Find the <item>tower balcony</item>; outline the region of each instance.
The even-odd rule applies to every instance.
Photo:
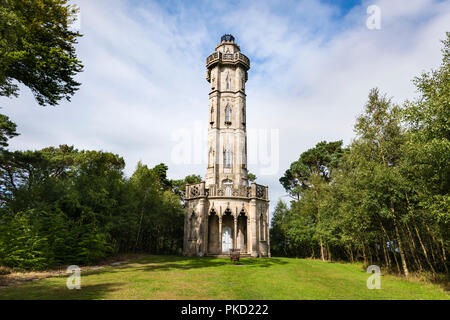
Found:
[[[223,53],[219,51],[216,51],[206,58],[206,67],[209,69],[213,67],[214,65],[219,64],[223,64],[236,65],[241,64],[245,69],[246,70],[250,69],[250,61],[248,57],[247,57],[243,54],[239,52],[233,53]]]
[[[210,185],[209,188],[205,188],[205,182],[201,182],[196,184],[186,185],[186,193],[185,200],[191,200],[197,198],[202,198],[206,197],[211,198],[244,198],[248,199],[255,198],[268,201],[268,187],[254,183],[252,183],[250,187],[244,186],[240,186],[237,188],[223,186],[217,185]]]

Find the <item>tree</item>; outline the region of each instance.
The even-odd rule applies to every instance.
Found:
[[[248,179],[251,183],[252,182],[256,181],[257,178],[255,174],[248,172],[247,177],[248,175]]]
[[[298,202],[306,194],[311,193],[315,198],[315,205],[313,210],[315,211],[317,227],[316,230],[316,235],[320,244],[320,251],[321,259],[325,261],[324,235],[321,228],[321,202],[326,190],[326,186],[330,179],[330,175],[333,168],[337,167],[339,160],[342,156],[343,152],[342,147],[342,141],[330,142],[323,141],[318,143],[315,147],[308,150],[302,153],[297,161],[293,162],[280,181],[290,195],[296,197]]]
[[[279,200],[274,211],[271,223],[271,228],[270,232],[271,236],[271,250],[273,254],[281,254],[288,255],[288,237],[287,233],[289,229],[289,211],[286,204],[283,201]]]
[[[440,261],[439,266],[434,263],[434,267],[442,268],[448,273],[447,260],[447,253],[450,247],[450,197],[448,193],[450,188],[450,135],[450,34],[447,32],[446,40],[442,41],[444,46],[442,50],[443,58],[439,69],[424,73],[420,76],[415,78],[413,82],[421,95],[415,101],[405,101],[403,115],[409,130],[407,142],[402,150],[405,155],[405,159],[402,169],[409,182],[407,187],[409,192],[408,205],[408,213],[427,264],[431,267],[434,250]],[[431,236],[430,246],[424,240]],[[424,226],[423,235],[419,230]]]
[[[163,163],[159,163],[161,164],[156,165],[152,170],[156,175],[161,185],[161,188],[164,190],[168,190],[172,188],[171,181],[167,178],[167,174],[168,166]]]
[[[12,97],[18,95],[19,88],[15,81],[20,82],[31,89],[39,105],[56,105],[62,98],[69,100],[81,84],[73,79],[77,73],[81,72],[83,68],[81,61],[77,59],[74,45],[77,43],[77,38],[81,36],[79,32],[70,30],[70,25],[75,21],[78,10],[73,6],[68,4],[68,0],[38,0],[34,1],[20,0],[0,0],[0,96]]]
[[[198,175],[192,174],[187,176],[183,179],[175,180],[171,180],[170,183],[172,186],[172,191],[180,197],[182,203],[184,204],[186,185],[189,184],[195,184],[199,183],[203,181],[200,175]]]
[[[8,147],[8,139],[10,139],[15,136],[16,136],[20,135],[16,132],[16,124],[11,121],[10,121],[8,117],[2,114],[0,114],[0,150],[4,147]]]

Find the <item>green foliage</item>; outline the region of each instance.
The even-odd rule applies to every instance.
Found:
[[[248,175],[248,179],[251,183],[252,182],[256,181],[257,178],[255,174],[248,172],[247,177]]]
[[[298,200],[302,192],[309,189],[313,185],[312,181],[314,175],[320,178],[316,181],[322,181],[326,182],[329,180],[331,172],[338,164],[343,152],[342,145],[342,141],[331,142],[321,141],[314,147],[301,154],[298,160],[292,163],[290,167],[279,180],[289,195]]]
[[[40,105],[56,105],[62,98],[69,100],[81,84],[73,79],[77,73],[81,72],[83,67],[81,62],[77,60],[74,46],[81,35],[77,31],[70,31],[70,25],[76,19],[77,9],[73,6],[68,4],[68,0],[37,0],[33,1],[21,0],[0,0],[0,96],[18,96],[19,86],[14,82],[20,82],[31,89],[36,99]]]
[[[16,131],[16,124],[9,120],[9,117],[6,116],[2,114],[0,114],[0,152],[3,147],[7,147],[8,145],[8,139],[10,139],[15,136],[19,135]]]
[[[36,151],[19,151],[11,152],[4,150],[0,153],[0,265],[26,269],[41,269],[49,266],[65,264],[89,264],[94,263],[114,253],[136,251],[166,253],[179,253],[182,247],[184,212],[178,195],[163,187],[168,181],[165,174],[167,167],[162,164],[150,169],[140,162],[130,179],[123,176],[124,160],[115,154],[106,152],[77,150],[73,147],[62,145],[57,148],[51,147]]]
[[[172,187],[172,191],[179,196],[182,202],[184,203],[186,185],[191,184],[195,184],[199,183],[203,181],[201,177],[202,176],[192,174],[187,176],[183,179],[175,180],[170,180],[170,183]]]

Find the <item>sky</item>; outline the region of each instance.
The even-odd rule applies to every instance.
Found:
[[[73,0],[80,8],[79,30],[83,35],[77,46],[78,58],[84,63],[84,71],[75,78],[83,84],[70,101],[64,101],[54,107],[40,107],[28,88],[21,87],[20,98],[0,98],[1,111],[17,124],[21,135],[10,140],[10,150],[32,150],[63,144],[73,145],[78,149],[103,150],[118,154],[126,160],[125,174],[131,175],[139,160],[151,167],[162,162],[169,166],[168,178],[179,179],[191,174],[205,175],[209,85],[206,78],[205,58],[214,51],[223,34],[232,34],[244,54],[251,59],[251,67],[246,84],[249,170],[258,177],[257,182],[268,186],[272,210],[279,199],[290,201],[278,180],[300,154],[321,141],[343,140],[347,146],[355,136],[353,129],[356,117],[361,113],[371,88],[377,87],[399,104],[417,96],[412,79],[423,72],[439,66],[441,59],[441,41],[450,29],[450,1],[423,0],[335,1],[330,0],[274,1],[211,1]],[[368,8],[374,5],[379,9],[379,28],[368,27],[367,22],[374,14]]]

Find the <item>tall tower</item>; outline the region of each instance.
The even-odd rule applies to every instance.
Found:
[[[245,84],[248,78],[248,71],[250,67],[250,60],[242,54],[232,35],[223,35],[213,54],[208,57],[206,65],[207,69],[206,79],[210,82],[209,109],[210,114],[208,136],[208,164],[206,176],[206,186],[213,185],[228,185],[235,188],[248,185],[247,170],[246,115],[246,103]]]
[[[183,253],[187,255],[212,256],[228,255],[231,250],[238,250],[242,256],[265,257],[270,256],[268,187],[253,182],[249,185],[247,167],[246,106],[245,85],[250,67],[250,61],[240,50],[232,35],[227,34],[222,37],[214,52],[206,58],[206,78],[210,85],[209,99],[208,162],[205,182],[186,186],[184,241]]]

